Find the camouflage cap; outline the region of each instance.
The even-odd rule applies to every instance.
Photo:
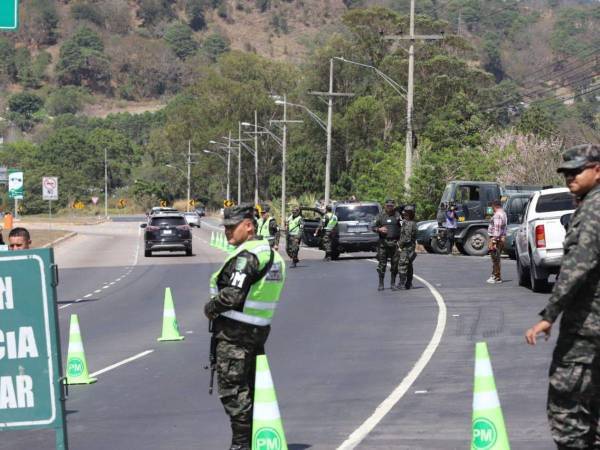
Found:
[[[391,199],[386,199],[385,204],[385,206],[395,206],[395,200]]]
[[[558,167],[557,172],[562,172],[580,169],[591,163],[600,163],[600,146],[592,144],[583,144],[570,148],[563,153],[563,163]]]
[[[261,211],[262,213],[266,213],[270,212],[270,206],[267,204],[262,204],[261,207]]]
[[[403,210],[405,212],[415,212],[415,208],[414,205],[406,205]]]
[[[249,219],[254,220],[254,205],[250,204],[242,204],[229,208],[224,208],[224,214],[223,225],[228,226],[237,225],[245,219]]]

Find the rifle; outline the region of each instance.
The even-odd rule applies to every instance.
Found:
[[[215,333],[213,323],[212,319],[209,323],[209,331],[211,334],[210,348],[209,361],[209,365],[205,366],[205,370],[210,370],[209,395],[212,395],[213,391],[214,383],[214,376],[216,369],[216,365],[217,361],[216,352],[217,341],[215,335]]]

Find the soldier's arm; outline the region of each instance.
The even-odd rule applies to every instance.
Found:
[[[598,206],[590,203],[583,206],[580,217],[580,230],[577,244],[573,247],[569,251],[563,258],[559,275],[556,282],[547,306],[540,314],[543,320],[553,323],[569,303],[573,301],[582,285],[592,276],[597,275],[600,256],[600,230],[597,225],[600,218],[600,212],[595,208]]]
[[[219,290],[218,294],[213,297],[205,306],[205,314],[209,317],[215,317],[220,313],[228,310],[239,309],[245,300],[252,284],[257,281],[259,274],[259,263],[257,257],[253,254],[249,252],[242,252],[235,258],[230,261],[222,271],[219,281],[220,285],[224,280],[227,285]]]
[[[372,230],[373,231],[377,233],[380,231],[378,230],[381,226],[381,217],[382,216],[378,215],[373,223]]]
[[[279,227],[278,227],[275,219],[271,219],[269,225],[269,230],[271,235],[274,236],[275,240],[275,245],[278,245],[280,237]]]

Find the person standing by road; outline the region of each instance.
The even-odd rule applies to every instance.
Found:
[[[215,342],[216,366],[220,399],[231,422],[232,436],[231,450],[250,450],[253,404],[256,356],[264,353],[264,346],[270,331],[270,326],[285,282],[285,264],[279,253],[273,250],[266,240],[255,239],[255,228],[252,205],[248,204],[225,209],[223,222],[228,243],[237,248],[227,258],[223,266],[212,275],[210,283],[211,298],[204,308],[205,315],[210,320]]]
[[[295,268],[299,260],[298,258],[300,246],[302,238],[304,223],[303,217],[300,213],[300,209],[297,205],[292,208],[292,214],[287,218],[286,227],[287,233],[286,248],[286,252],[292,261],[291,267]]]
[[[322,233],[323,234],[322,241],[325,254],[324,260],[331,261],[334,252],[335,240],[337,229],[337,225],[338,221],[337,217],[333,212],[331,205],[327,205],[325,209],[325,213],[317,230],[316,230],[314,235],[317,236]]]
[[[491,284],[497,284],[502,283],[501,272],[501,256],[506,237],[507,217],[502,207],[502,203],[498,200],[493,200],[492,205],[494,213],[490,221],[488,229],[488,248],[492,261],[492,274],[487,282]]]
[[[385,201],[384,211],[377,216],[373,225],[373,231],[379,234],[379,240],[377,250],[377,257],[378,263],[377,270],[379,278],[378,291],[383,291],[385,274],[388,261],[390,261],[390,268],[391,280],[390,285],[392,290],[397,290],[396,279],[398,273],[399,255],[398,241],[401,234],[401,230],[402,218],[396,209],[396,205],[394,199],[389,199]]]
[[[25,228],[21,227],[17,227],[12,229],[9,234],[8,239],[8,247],[9,251],[22,250],[26,250],[30,249],[31,243],[31,239],[29,231]]]
[[[541,320],[526,332],[526,343],[535,346],[537,336],[542,333],[549,337],[553,324],[562,312],[560,329],[549,372],[549,385],[547,411],[552,436],[559,450],[576,449],[600,449],[600,236],[600,146],[587,144],[568,149],[563,156],[564,161],[557,171],[564,175],[568,188],[577,198],[579,203],[572,217],[564,242],[564,254],[561,264],[560,272],[547,305],[540,314]]]
[[[415,221],[415,210],[413,205],[407,205],[403,210],[403,217],[402,226],[398,243],[399,247],[399,278],[398,289],[412,289],[412,284],[414,272],[413,267],[413,263],[416,257],[417,225]]]
[[[447,253],[452,255],[455,240],[455,236],[457,229],[457,225],[458,217],[456,211],[456,207],[453,205],[449,205],[445,213],[445,225],[447,236]]]
[[[279,239],[280,235],[278,226],[274,217],[270,216],[270,209],[269,205],[263,205],[261,211],[261,216],[258,220],[257,225],[257,235],[259,238],[266,239],[269,241],[270,246],[276,250],[278,250]]]

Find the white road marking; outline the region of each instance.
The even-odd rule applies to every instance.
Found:
[[[422,354],[414,366],[401,382],[394,390],[384,401],[380,403],[371,416],[364,421],[336,450],[351,450],[356,448],[390,411],[406,393],[411,386],[427,365],[440,343],[443,335],[447,318],[447,309],[443,297],[436,288],[424,279],[416,275],[413,276],[422,283],[429,289],[436,301],[438,308],[437,324],[433,336]]]
[[[117,282],[114,281],[110,283],[109,282],[109,286],[111,286],[115,284]]]
[[[70,303],[63,305],[59,306],[58,310],[59,309],[63,309],[68,307],[71,306],[71,303]]]
[[[84,298],[88,298],[92,296],[94,294],[90,293],[88,295],[87,293],[84,297]]]
[[[93,292],[95,293],[100,293],[101,291],[101,289],[98,289]]]
[[[147,350],[138,354],[128,358],[119,362],[90,374],[90,377],[94,377],[107,372],[128,363],[143,357],[153,352],[155,350],[151,349],[152,350]]]
[[[103,289],[107,289],[111,286],[108,285],[106,285],[101,288]]]

